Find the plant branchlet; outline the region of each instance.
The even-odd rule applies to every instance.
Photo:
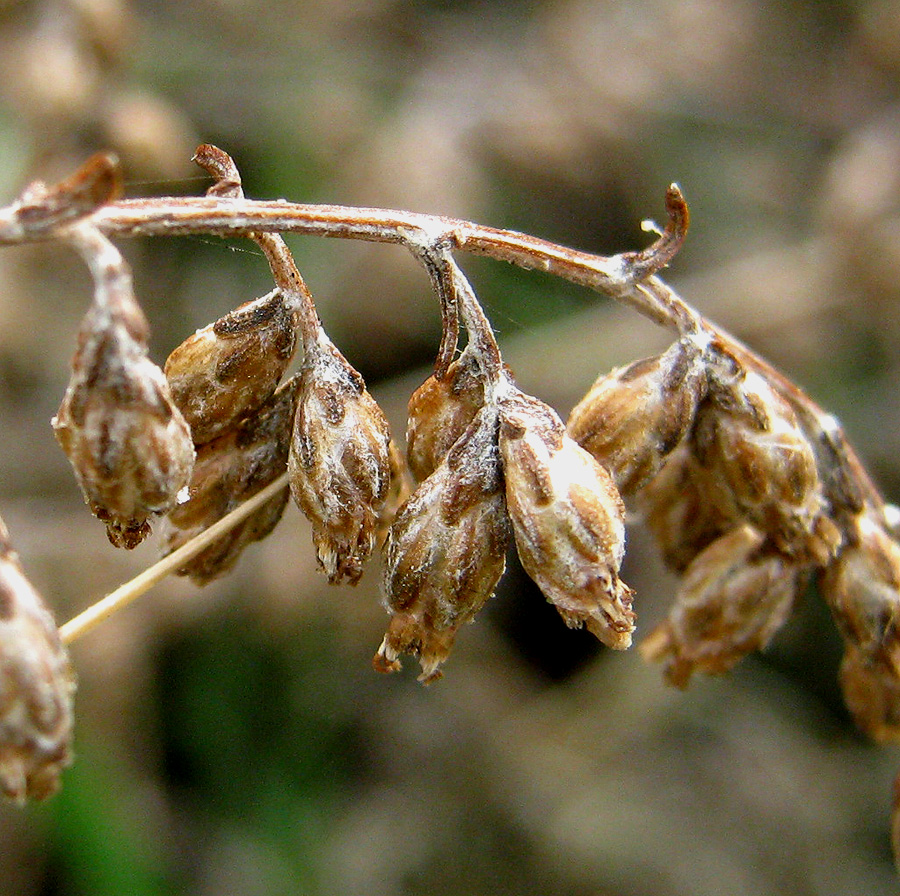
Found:
[[[686,240],[690,213],[677,184],[666,191],[667,225],[650,247],[609,257],[590,255],[530,236],[449,218],[399,211],[246,199],[236,165],[224,151],[205,143],[194,158],[216,181],[204,197],[115,201],[119,176],[114,158],[100,154],[55,188],[36,183],[0,212],[0,245],[58,239],[76,248],[92,272],[95,295],[78,335],[72,378],[53,426],[92,510],[107,526],[112,543],[131,548],[159,521],[166,558],[57,631],[0,528],[0,696],[0,765],[0,787],[16,800],[47,795],[70,756],[72,676],[64,647],[172,571],[204,583],[232,568],[247,545],[268,535],[282,516],[289,492],[311,523],[318,562],[330,582],[357,583],[378,543],[383,541],[383,594],[390,621],[373,663],[378,671],[397,671],[404,653],[418,657],[424,683],[440,678],[462,624],[475,618],[503,575],[507,545],[514,541],[523,566],[569,626],[584,626],[612,649],[630,646],[637,618],[632,590],[618,577],[625,549],[625,500],[656,538],[664,560],[680,580],[669,615],[643,640],[640,651],[680,687],[696,673],[725,673],[750,652],[764,648],[787,620],[799,591],[815,578],[846,646],[840,679],[849,709],[862,729],[878,740],[900,740],[900,513],[884,501],[836,422],[791,381],[692,308],[659,277]],[[326,334],[311,295],[281,234],[290,232],[404,245],[429,274],[444,324],[432,374],[410,398],[404,458],[364,380]],[[548,405],[518,389],[476,295],[454,256],[466,251],[554,274],[619,300],[674,333],[671,346],[659,354],[601,375],[564,423]],[[247,237],[263,249],[275,289],[233,309],[174,348],[162,370],[147,358],[147,323],[134,295],[130,272],[110,239],[185,234]],[[287,373],[297,347],[303,352],[296,375]]]

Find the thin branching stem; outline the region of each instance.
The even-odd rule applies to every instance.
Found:
[[[700,317],[672,290],[651,272],[665,265],[673,241],[670,235],[661,237],[667,250],[651,263],[642,252],[607,257],[591,254],[518,232],[494,228],[459,219],[395,210],[240,199],[166,197],[123,201],[107,205],[96,212],[91,220],[110,237],[168,236],[198,234],[251,237],[254,232],[278,232],[399,244],[414,247],[445,242],[448,247],[513,263],[526,269],[541,270],[607,295],[631,306],[657,323],[682,333],[697,331]],[[0,245],[37,238],[0,231]]]

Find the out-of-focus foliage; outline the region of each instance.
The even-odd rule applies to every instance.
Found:
[[[836,691],[837,638],[816,594],[811,593],[772,649],[722,680],[699,680],[684,694],[669,690],[635,652],[609,656],[584,633],[567,631],[522,573],[513,570],[479,622],[461,632],[443,682],[423,690],[411,674],[381,679],[369,667],[384,628],[374,565],[357,588],[328,588],[316,570],[307,525],[291,511],[270,539],[248,550],[231,576],[202,589],[174,580],[76,645],[78,757],[55,801],[27,812],[0,806],[0,879],[7,896],[155,894],[521,894],[888,894],[896,890],[888,847],[888,799],[897,756],[855,733]],[[551,0],[520,2],[177,0],[0,1],[0,191],[11,197],[29,177],[59,177],[96,149],[114,149],[123,158],[129,195],[202,192],[208,183],[188,161],[201,138],[225,147],[240,164],[247,196],[412,208],[510,226],[601,253],[645,245],[640,219],[661,216],[665,185],[677,179],[692,206],[694,229],[668,275],[691,303],[766,355],[839,417],[890,499],[900,500],[900,5],[897,1]],[[88,277],[65,248],[31,247],[0,251],[0,505],[30,575],[63,620],[154,559],[154,545],[117,554],[88,513],[47,425],[64,391],[76,327],[89,299]],[[420,269],[397,248],[289,238],[333,340],[367,378],[401,434],[406,397],[427,375],[440,330],[437,304]],[[463,257],[522,385],[566,413],[600,371],[659,350],[667,337],[626,309],[538,274]],[[190,332],[271,287],[264,261],[251,243],[187,239],[127,243],[158,361]],[[673,589],[644,537],[634,532],[623,576],[635,588],[640,634],[662,616]]]

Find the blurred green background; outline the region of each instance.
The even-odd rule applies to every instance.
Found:
[[[475,625],[461,632],[443,682],[424,690],[411,663],[399,677],[379,678],[369,665],[388,619],[379,605],[377,562],[357,588],[328,588],[315,568],[308,524],[291,507],[272,537],[247,550],[233,574],[202,589],[174,579],[72,647],[79,678],[77,761],[53,801],[24,811],[0,805],[0,892],[7,896],[520,894],[650,896],[895,893],[888,832],[891,782],[900,765],[896,749],[871,745],[853,729],[836,688],[839,638],[812,592],[773,647],[727,676],[674,692],[634,652],[611,654],[581,632],[570,632],[515,566]],[[691,203],[694,229],[668,275],[687,300],[765,355],[838,416],[889,499],[900,499],[900,2],[705,0],[438,2],[406,0],[141,0],[0,1],[0,196],[10,200],[29,179],[64,176],[95,149],[114,149],[124,161],[128,196],[201,193],[209,183],[188,162],[197,143],[213,141],[236,157],[248,196],[409,208],[525,230],[587,250],[610,253],[646,245],[641,219],[662,216],[665,185],[677,179]],[[87,511],[48,424],[64,391],[77,324],[91,295],[87,274],[70,250],[42,245],[0,251],[0,508],[29,574],[63,621],[154,560],[155,545],[117,553]],[[290,241],[332,337],[364,374],[401,434],[408,394],[427,374],[441,328],[424,273],[398,248],[291,237]],[[462,257],[522,386],[566,413],[600,372],[663,348],[668,336],[597,295],[497,263]],[[157,361],[196,328],[270,288],[265,263],[251,244],[194,238],[123,244],[151,324]],[[635,527],[623,576],[636,590],[641,633],[663,616],[674,589],[646,537]]]

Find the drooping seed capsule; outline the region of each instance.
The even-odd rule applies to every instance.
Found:
[[[352,584],[358,581],[375,544],[379,513],[388,494],[390,475],[390,433],[385,416],[365,387],[362,377],[346,360],[320,329],[318,341],[307,343],[288,466],[293,497],[311,523],[319,563],[333,584],[345,578]]]
[[[631,591],[618,577],[625,546],[624,507],[611,477],[595,459],[568,436],[558,416],[546,404],[513,388],[501,399],[499,444],[503,463],[508,508],[522,565],[571,628],[584,625],[606,645],[619,650],[630,646],[635,619]]]
[[[299,377],[294,377],[282,385],[260,409],[224,434],[198,447],[195,465],[186,500],[175,507],[163,520],[162,539],[165,553],[170,553],[209,527],[286,471],[299,382]],[[224,574],[234,566],[245,547],[266,537],[280,520],[288,499],[288,489],[270,499],[243,522],[216,541],[178,571],[179,575],[187,575],[199,586]]]
[[[174,350],[166,361],[165,370],[173,398],[189,425],[195,445],[204,444],[232,428],[237,422],[261,406],[273,394],[293,355],[296,346],[295,315],[279,288],[240,306],[215,322],[197,331]]]
[[[844,701],[859,728],[868,736],[879,742],[900,742],[900,667],[894,654],[888,656],[882,653],[871,654],[848,645],[845,650],[839,675]]]
[[[848,543],[820,577],[820,590],[829,606],[845,644],[845,653],[840,676],[846,704],[861,728],[877,740],[900,739],[900,545],[882,526],[878,512],[868,508],[854,518]]]
[[[697,458],[715,479],[727,487],[728,497],[747,521],[771,538],[780,551],[802,559],[808,557],[824,566],[837,547],[838,534],[827,522],[814,451],[802,430],[790,405],[757,373],[744,370],[734,359],[726,358],[715,373],[711,371],[709,400],[699,410],[693,437]]]
[[[21,804],[28,798],[41,800],[58,790],[61,771],[72,762],[71,752],[75,680],[68,656],[50,612],[26,577],[10,544],[7,530],[0,519],[0,791],[7,797]]]
[[[722,509],[728,502],[713,497],[723,486],[712,479],[696,458],[689,443],[684,443],[672,453],[660,472],[638,493],[637,504],[642,520],[654,537],[666,565],[675,572],[682,573],[702,550],[722,535],[740,523],[740,515],[733,503],[730,515]]]
[[[750,652],[764,648],[786,621],[796,596],[808,577],[808,571],[791,559],[764,549],[765,536],[744,524],[720,537],[697,555],[686,571],[667,619],[655,628],[641,644],[641,651],[645,659],[664,662],[666,680],[679,687],[686,687],[694,671],[710,674],[725,673]]]
[[[58,441],[69,458],[91,511],[106,524],[111,543],[132,549],[150,533],[149,518],[170,510],[189,478],[195,453],[188,426],[173,402],[163,371],[146,356],[148,324],[131,291],[130,275],[117,251],[103,238],[86,229],[83,248],[95,274],[96,296],[80,327],[70,382],[56,417],[51,421]]]
[[[897,628],[900,624],[900,545],[881,525],[875,514],[864,511],[855,518],[850,542],[824,572],[820,580],[820,590],[831,610],[841,635],[847,643],[872,656],[897,640]]]
[[[472,351],[464,351],[460,357],[451,363],[442,379],[432,375],[414,392],[409,401],[407,432],[407,458],[411,472],[418,482],[424,481],[437,467],[455,442],[465,431],[484,403],[485,375],[482,362]]]
[[[693,425],[697,408],[706,388],[703,354],[704,344],[693,337],[684,337],[676,342],[664,353],[615,370],[597,380],[584,398],[572,411],[567,424],[568,433],[610,472],[621,494],[630,496],[648,482],[662,467],[667,457],[683,440]]]
[[[392,617],[386,635],[374,659],[375,669],[385,672],[400,669],[399,656],[405,652],[418,655],[422,670],[420,680],[428,684],[441,676],[439,667],[447,659],[459,628],[476,614],[492,594],[504,570],[509,531],[497,437],[497,408],[489,404],[481,409],[464,434],[454,444],[437,468],[416,490],[396,517],[385,546],[384,602]]]

